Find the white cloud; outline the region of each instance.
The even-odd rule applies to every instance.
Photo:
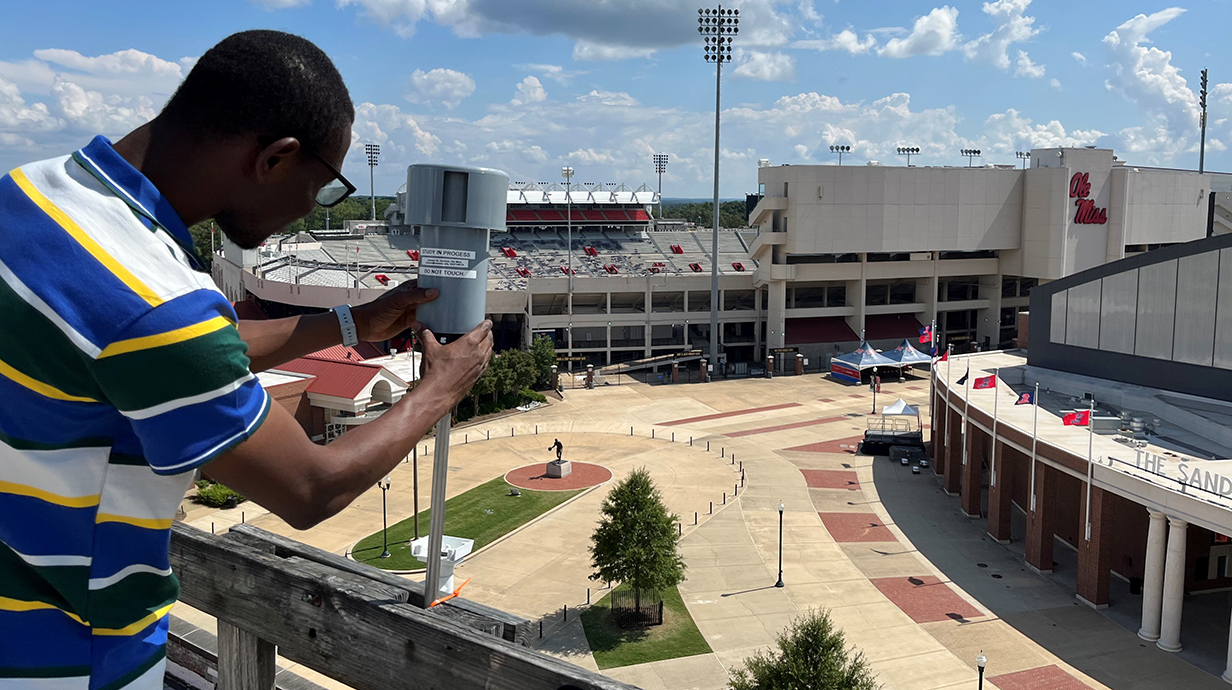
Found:
[[[449,109],[453,109],[474,92],[476,87],[473,78],[465,73],[445,68],[437,68],[426,72],[416,69],[410,79],[410,90],[403,96],[410,102],[430,105],[439,104]]]
[[[655,48],[617,45],[593,42],[588,40],[580,40],[575,43],[572,56],[575,61],[602,61],[649,57],[655,53]]]
[[[1085,55],[1079,52],[1073,51],[1075,52],[1071,52],[1071,56],[1083,67],[1089,66],[1089,62]]]
[[[51,131],[63,127],[63,122],[51,115],[47,106],[42,103],[27,104],[16,84],[0,78],[0,133],[8,133],[16,146],[19,141],[23,143],[29,141],[23,137],[18,138],[17,133],[26,133]]]
[[[1018,50],[1015,71],[1015,76],[1025,76],[1031,78],[1041,78],[1045,75],[1046,69],[1045,65],[1034,63],[1030,58],[1026,50]]]
[[[812,39],[793,42],[792,47],[804,49],[811,49],[820,51],[841,50],[853,54],[865,54],[871,51],[876,45],[877,41],[872,34],[867,34],[862,42],[855,32],[849,29],[845,29],[828,39]]]
[[[275,10],[286,9],[309,4],[312,0],[250,0],[255,4],[271,11]]]
[[[575,78],[589,73],[583,70],[566,70],[559,65],[530,63],[513,65],[517,69],[538,73],[540,77],[552,80],[563,85],[571,82]]]
[[[412,159],[424,156],[435,156],[438,152],[440,138],[422,128],[416,118],[402,112],[396,105],[381,105],[365,102],[356,106],[355,120],[352,129],[352,143],[362,140],[377,143],[383,145],[383,155],[408,157],[412,149],[417,153]],[[354,145],[351,152],[356,152]]]
[[[1175,155],[1190,148],[1197,133],[1199,111],[1197,94],[1191,89],[1177,67],[1171,63],[1171,53],[1149,45],[1148,34],[1185,13],[1184,9],[1173,7],[1148,15],[1140,14],[1120,25],[1103,39],[1112,76],[1105,82],[1106,88],[1138,106],[1147,119],[1147,124],[1122,129],[1119,135],[1119,147],[1129,152],[1144,154],[1149,162],[1169,162]]]
[[[1016,109],[1011,108],[1002,113],[992,114],[985,122],[984,147],[989,153],[1008,156],[1017,151],[1035,148],[1076,147],[1094,144],[1106,134],[1097,130],[1077,130],[1067,131],[1059,121],[1053,120],[1045,124],[1033,124],[1032,120],[1021,116]]]
[[[904,38],[893,38],[877,51],[879,55],[894,58],[904,58],[919,55],[939,55],[955,49],[958,45],[959,35],[957,31],[957,22],[958,10],[947,6],[935,8],[928,14],[917,18],[910,33]]]
[[[1059,90],[1062,89],[1062,85],[1059,80],[1055,78],[1051,78],[1049,81],[1050,88],[1051,87]]]
[[[511,104],[516,106],[526,103],[533,103],[547,100],[546,92],[541,83],[535,76],[528,76],[516,86],[516,96],[512,99]]]
[[[993,2],[985,2],[982,8],[984,13],[994,18],[998,24],[993,31],[963,45],[964,59],[991,64],[999,69],[1006,70],[1011,65],[1008,51],[1010,44],[1026,41],[1040,32],[1034,26],[1035,18],[1024,15],[1032,0],[997,0]]]
[[[639,102],[629,94],[625,92],[618,92],[599,90],[592,90],[587,94],[578,96],[576,100],[585,103],[590,103],[608,106],[640,106]]]
[[[737,63],[734,74],[738,76],[767,81],[793,81],[795,77],[795,58],[780,52],[745,51],[739,48],[736,55]]]
[[[822,24],[823,17],[816,11],[813,0],[799,0],[798,7],[798,11],[802,19],[815,24]]]

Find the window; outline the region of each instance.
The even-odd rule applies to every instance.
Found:
[[[710,291],[688,291],[688,311],[693,312],[708,312],[710,309]]]
[[[738,310],[754,310],[754,291],[750,289],[748,290],[735,290],[729,289],[723,291],[723,307],[725,311]]]
[[[722,325],[723,331],[723,339],[725,344],[754,343],[754,322],[740,322],[738,323],[727,323]]]
[[[662,293],[652,293],[652,312],[657,313],[684,312],[684,292],[664,292]]]
[[[603,293],[585,294],[587,293],[575,293],[573,296],[573,312],[576,314],[603,314],[607,313],[607,295]]]
[[[1039,284],[1038,279],[1032,278],[1021,278],[1019,296],[1029,296],[1031,290]]]
[[[821,308],[827,306],[826,297],[827,288],[823,287],[798,287],[793,290],[794,296],[792,306],[799,309],[810,308]]]
[[[826,306],[831,307],[839,307],[846,306],[846,285],[836,285],[827,288],[826,302]]]
[[[663,324],[661,325],[652,325],[651,330],[652,346],[684,345],[684,326],[681,324]]]
[[[1016,327],[1017,323],[1017,308],[1010,307],[1012,308],[1002,308],[1000,311],[1000,327]]]
[[[611,293],[611,313],[615,314],[630,313],[645,313],[645,293],[637,292],[639,293]]]
[[[1017,278],[1005,277],[1002,278],[1001,295],[1004,298],[1014,297],[1018,295],[1019,282]]]
[[[592,349],[597,348],[602,349],[607,347],[607,333],[606,326],[594,326],[590,327],[573,327],[573,349]]]
[[[644,347],[645,343],[645,327],[640,325],[635,326],[613,326],[611,329],[611,347]]]
[[[915,302],[916,286],[915,282],[905,282],[903,283],[895,283],[890,286],[889,300],[890,304],[910,304]]]
[[[710,327],[708,323],[694,323],[688,325],[688,335],[689,343],[693,348],[709,342]]]
[[[961,301],[979,299],[979,287],[977,281],[963,280],[956,280],[945,283],[945,299],[942,301]]]
[[[533,294],[531,300],[532,310],[532,314],[537,316],[542,315],[562,315],[567,313],[567,296],[556,294]]]
[[[889,286],[882,284],[879,285],[871,284],[866,285],[866,305],[883,305],[887,304],[889,293]]]

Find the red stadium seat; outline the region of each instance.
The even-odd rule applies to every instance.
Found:
[[[564,214],[561,210],[547,209],[542,209],[538,211],[538,216],[544,221],[555,221],[564,222],[565,218]]]
[[[689,266],[694,272],[702,272],[702,266],[698,263],[690,263]]]
[[[606,210],[602,212],[608,221],[624,223],[628,221],[629,217],[625,211],[621,210]]]
[[[374,277],[377,281],[384,286],[389,284],[389,279],[386,275],[382,274],[376,274]]]
[[[601,222],[605,221],[606,219],[602,210],[583,210],[582,214],[585,220]]]
[[[743,264],[739,262],[733,262],[732,265],[734,269],[738,272],[744,272],[745,268]]]
[[[507,217],[507,220],[517,222],[538,222],[541,220],[534,210],[529,210],[521,209],[519,210],[510,210]]]
[[[407,255],[413,260],[418,261],[420,257],[420,252],[417,250],[406,250]]]
[[[679,245],[674,244],[669,246],[671,250],[673,254],[683,254],[683,248]]]
[[[643,210],[634,210],[629,212],[630,219],[634,221],[643,222],[649,222],[651,219],[649,215]]]

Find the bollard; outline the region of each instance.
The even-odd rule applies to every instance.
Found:
[[[587,591],[587,605],[590,605],[591,601],[591,590],[588,586]]]
[[[745,475],[742,473],[740,485],[743,486],[744,486],[745,482]]]
[[[709,509],[709,513],[707,514],[713,514],[713,501],[710,501],[709,504],[710,508]]]
[[[731,463],[730,464],[734,466],[735,464],[734,454],[731,459]]]
[[[211,522],[211,534],[215,534],[215,529],[214,522]]]
[[[464,445],[467,444],[468,444],[468,434],[464,434]]]
[[[486,440],[490,440],[490,430],[487,430],[486,433]]]
[[[655,431],[652,427],[652,439],[656,438],[655,437]]]
[[[695,510],[695,518],[694,525],[697,525],[698,523],[698,514]]]
[[[678,535],[682,535],[682,523],[679,523],[678,521]]]
[[[514,428],[512,426],[511,429],[511,437],[515,436]]]
[[[721,457],[726,457],[725,452],[725,447],[721,447]]]
[[[675,443],[674,442],[674,432],[672,432],[671,435],[671,442]]]
[[[724,491],[723,495],[723,499],[722,504],[725,505],[726,503],[726,494]]]
[[[689,439],[689,446],[692,447],[693,445],[693,437],[690,436]]]
[[[709,452],[710,450],[710,443],[711,442],[707,441],[706,446],[706,451]]]
[[[737,496],[738,494],[738,489],[739,485],[734,483],[733,496]]]
[[[542,618],[539,622],[539,638],[542,639],[543,635],[543,623]]]
[[[743,474],[743,461],[740,461],[739,465],[740,469],[740,470]]]
[[[244,511],[242,511],[241,514],[241,522],[244,523],[246,522],[245,517]]]
[[[538,426],[536,423],[535,428],[535,434],[538,435]]]
[[[562,620],[563,622],[567,622],[567,605],[563,605],[562,616]]]
[[[634,430],[632,426],[630,428],[630,436],[633,436],[634,434]]]

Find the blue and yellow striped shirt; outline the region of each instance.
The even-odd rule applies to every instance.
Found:
[[[100,137],[72,155],[22,166],[0,179],[0,480],[0,689],[75,690],[161,688],[168,612],[179,592],[168,562],[170,526],[195,469],[248,437],[265,418],[270,401],[250,371],[233,308],[200,267],[188,229],[153,185]]]

